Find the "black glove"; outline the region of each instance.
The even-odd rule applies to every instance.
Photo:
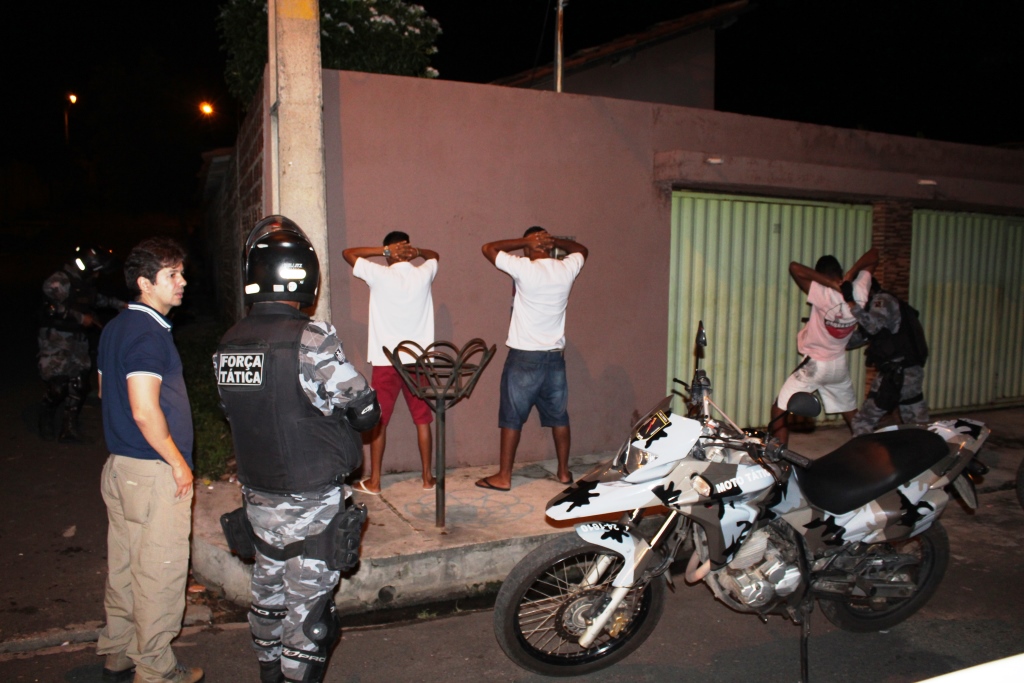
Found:
[[[840,286],[840,289],[844,300],[851,304],[855,303],[853,292],[853,286],[852,282],[848,281],[843,281]]]
[[[371,389],[366,394],[349,402],[344,412],[344,416],[352,427],[357,431],[362,432],[373,428],[379,421],[381,414],[381,409],[376,397],[376,392]]]

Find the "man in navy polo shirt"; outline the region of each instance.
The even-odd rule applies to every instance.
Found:
[[[184,610],[193,490],[192,458],[193,428],[180,357],[174,344],[168,312],[181,304],[185,283],[183,275],[184,250],[170,238],[151,238],[140,243],[129,254],[124,265],[126,283],[136,296],[134,301],[104,328],[99,344],[98,361],[104,432],[110,456],[103,469],[101,488],[108,512],[108,577],[105,596],[106,624],[99,636],[96,653],[106,656],[103,681],[157,682],[196,683],[204,678],[202,669],[180,666],[169,643],[179,633]]]

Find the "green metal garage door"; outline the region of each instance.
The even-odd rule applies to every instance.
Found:
[[[812,266],[821,255],[834,254],[846,268],[871,246],[872,208],[867,206],[785,201],[749,197],[678,192],[673,194],[668,356],[669,387],[673,376],[688,382],[693,372],[693,341],[699,320],[703,319],[708,335],[709,347],[703,364],[712,379],[715,401],[741,426],[766,424],[771,405],[784,380],[801,359],[796,349],[796,335],[809,311],[805,297],[787,273],[791,260]],[[849,355],[854,384],[860,392],[865,383],[862,354]]]
[[[915,211],[913,222],[912,263],[909,297],[912,304],[919,309],[930,347],[930,356],[926,368],[925,395],[933,411],[938,411],[1024,402],[1024,219],[988,215],[926,211]]]

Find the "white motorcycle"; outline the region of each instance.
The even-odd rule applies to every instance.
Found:
[[[932,596],[946,571],[949,555],[948,537],[938,520],[954,489],[971,509],[978,507],[974,486],[964,471],[991,432],[983,423],[964,419],[938,421],[928,425],[892,427],[854,439],[814,462],[786,448],[764,431],[739,429],[711,400],[711,382],[699,364],[700,348],[695,373],[684,400],[682,414],[673,412],[671,395],[638,422],[617,455],[585,476],[547,503],[547,515],[556,520],[590,519],[530,552],[510,573],[497,596],[493,626],[503,652],[525,669],[549,676],[575,676],[607,667],[632,653],[653,631],[664,609],[666,585],[673,584],[669,570],[681,548],[693,549],[684,575],[688,584],[703,581],[720,601],[737,611],[761,615],[784,614],[802,626],[801,669],[806,681],[809,619],[815,599],[830,622],[843,629],[863,632],[887,629],[912,615]],[[821,412],[817,397],[803,392],[790,399],[788,412],[812,418]],[[708,345],[702,323],[697,336],[697,348]]]

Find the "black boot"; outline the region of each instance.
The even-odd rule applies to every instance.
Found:
[[[52,440],[56,437],[54,422],[58,406],[64,401],[68,391],[68,377],[61,376],[46,381],[46,391],[40,407],[38,418],[38,429],[40,437],[46,440]]]
[[[78,430],[77,419],[78,415],[65,409],[61,427],[57,440],[61,443],[86,443]]]
[[[260,683],[285,683],[285,678],[280,666],[280,659],[275,659],[268,662],[260,661]]]
[[[84,400],[84,384],[81,377],[74,377],[68,383],[68,393],[64,405],[64,412],[61,430],[57,440],[62,443],[87,443],[79,431],[78,419]]]

